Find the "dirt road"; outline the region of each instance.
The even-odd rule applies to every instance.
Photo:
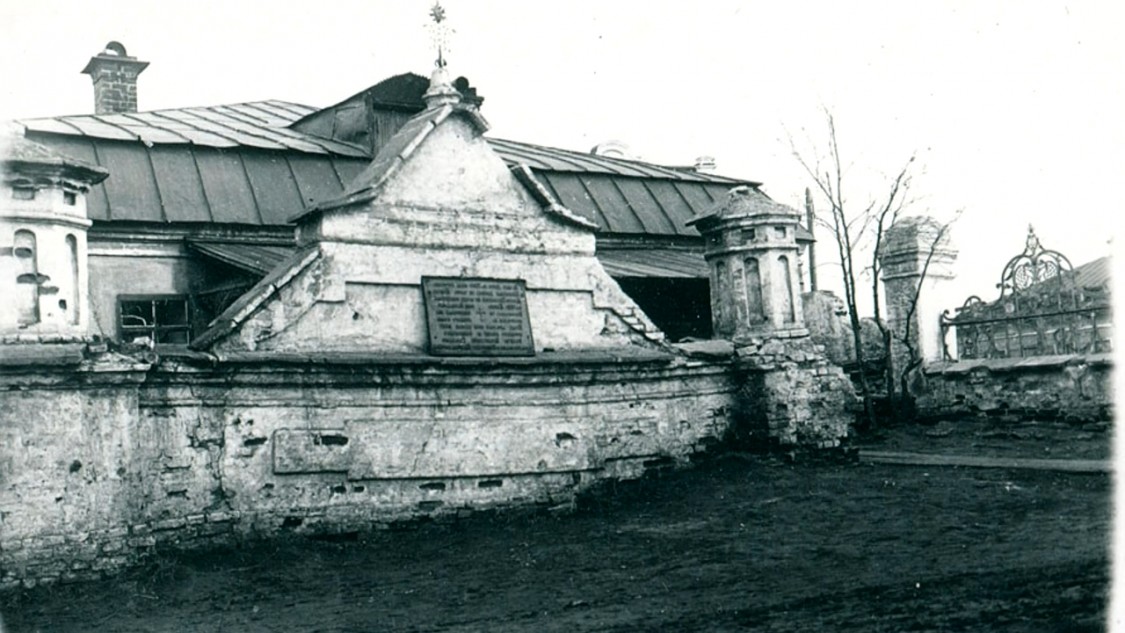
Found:
[[[263,544],[208,556],[164,560],[142,572],[101,582],[46,588],[0,597],[0,608],[9,631],[857,631],[1103,631],[1107,596],[1110,478],[1106,475],[868,465],[789,465],[730,455],[697,469],[618,488],[614,494],[597,497],[569,516],[498,516],[361,536],[356,542],[305,542]]]

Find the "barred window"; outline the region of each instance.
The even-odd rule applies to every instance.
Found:
[[[188,344],[190,337],[190,310],[187,297],[180,295],[163,295],[161,296],[131,297],[119,298],[119,325],[122,341],[128,341],[147,338],[157,344]]]

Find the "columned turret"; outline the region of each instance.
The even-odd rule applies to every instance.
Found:
[[[807,335],[799,293],[798,246],[795,235],[801,218],[797,211],[773,201],[751,187],[741,186],[732,189],[710,214],[690,220],[705,237],[705,257],[710,265],[713,326],[716,336],[738,342],[767,336],[794,337]]]
[[[91,186],[108,177],[106,170],[59,156],[17,134],[0,138],[0,298],[0,334],[7,340],[32,342],[81,339],[87,335],[89,321],[86,232],[91,223],[86,216],[86,194]]]
[[[849,379],[824,356],[824,348],[809,337],[800,301],[797,232],[800,216],[795,210],[775,202],[749,186],[734,187],[708,214],[690,220],[705,237],[705,256],[710,266],[712,313],[715,336],[733,341],[736,353],[735,366],[741,385],[736,405],[737,425],[734,436],[751,448],[837,448],[848,433],[855,394]]]

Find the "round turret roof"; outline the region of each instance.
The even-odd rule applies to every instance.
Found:
[[[7,174],[40,173],[47,171],[60,173],[69,178],[90,184],[96,184],[108,177],[109,172],[104,168],[58,154],[44,146],[29,140],[23,136],[22,132],[8,128],[0,131],[0,171]]]

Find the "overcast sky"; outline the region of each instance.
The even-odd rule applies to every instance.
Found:
[[[789,135],[807,150],[824,145],[824,107],[836,114],[850,202],[861,206],[912,153],[917,152],[916,209],[944,217],[963,208],[954,236],[960,251],[958,286],[990,299],[1004,263],[1022,249],[1028,223],[1033,223],[1044,245],[1061,251],[1078,264],[1108,253],[1123,205],[1116,188],[1125,172],[1125,96],[1121,80],[1125,47],[1115,42],[1125,14],[1115,2],[729,2],[705,0],[648,3],[576,0],[564,3],[445,0],[452,35],[448,57],[452,73],[467,76],[486,99],[482,111],[493,125],[492,135],[584,151],[609,138],[626,142],[642,160],[685,165],[701,154],[715,156],[719,173],[762,182],[772,198],[799,207],[807,181],[790,152]],[[92,112],[92,87],[80,70],[109,40],[120,40],[132,55],[152,63],[139,80],[141,110],[282,98],[315,106],[330,105],[392,74],[410,71],[429,74],[434,56],[425,1],[248,2],[199,0],[67,2],[0,2],[0,119]],[[822,280],[836,274],[823,267]]]

